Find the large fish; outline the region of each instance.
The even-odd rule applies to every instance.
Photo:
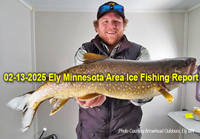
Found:
[[[36,90],[15,98],[10,101],[7,105],[14,109],[19,111],[23,111],[24,115],[22,121],[22,132],[26,131],[30,126],[34,117],[36,111],[38,107],[42,102],[46,100],[50,100],[50,104],[55,103],[50,114],[51,116],[58,111],[70,98],[82,97],[79,99],[83,100],[92,99],[101,95],[119,99],[141,99],[154,97],[158,95],[163,95],[168,101],[170,104],[173,100],[173,97],[168,92],[178,87],[178,85],[182,82],[172,81],[168,83],[164,81],[145,81],[145,79],[137,81],[127,81],[127,75],[138,75],[139,79],[141,73],[146,73],[149,75],[158,73],[164,75],[170,75],[173,73],[177,73],[182,75],[187,74],[185,75],[191,74],[194,72],[196,65],[196,58],[179,57],[181,58],[166,59],[153,61],[144,61],[122,60],[116,60],[107,58],[104,56],[88,53],[83,55],[85,60],[84,64],[72,67],[56,75],[61,76],[61,80],[57,83],[54,81],[47,81],[43,84]],[[69,81],[73,75],[95,75],[95,77],[99,76],[99,80],[103,80],[100,75],[104,77],[104,81],[87,81],[93,76],[88,77],[86,81]],[[108,74],[114,78],[107,78]],[[62,81],[67,78],[68,81]],[[111,75],[116,75],[115,77]],[[123,82],[123,77],[125,77]],[[68,75],[65,77],[63,76]]]

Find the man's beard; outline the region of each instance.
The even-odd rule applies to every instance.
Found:
[[[121,42],[123,37],[123,35],[122,35],[119,40],[113,41],[115,42],[110,42],[105,39],[100,37],[101,41],[103,42],[108,46],[115,46]]]

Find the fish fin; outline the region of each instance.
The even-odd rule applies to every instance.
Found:
[[[92,53],[86,53],[83,55],[84,61],[85,64],[94,62],[103,60],[109,57],[105,56],[104,56]]]
[[[56,103],[54,104],[51,112],[50,115],[51,116],[61,109],[64,105],[69,99],[68,97],[67,99],[65,98],[66,99],[60,98],[54,98],[56,99]]]
[[[172,103],[173,101],[174,100],[172,95],[164,89],[160,88],[161,87],[156,87],[155,89],[162,94],[169,103]]]
[[[57,99],[53,97],[53,98],[50,99],[49,102],[51,104],[55,103],[57,100]]]
[[[32,94],[36,91],[34,90],[32,91],[30,91],[24,94],[24,95],[28,94]]]
[[[86,95],[79,98],[80,101],[84,101],[97,98],[97,97],[101,96],[101,94],[95,93],[87,95]]]
[[[23,132],[27,131],[31,124],[33,120],[38,107],[40,104],[40,103],[34,108],[30,107],[28,104],[26,105],[23,111],[22,123],[22,127],[21,131]]]
[[[35,108],[30,107],[28,103],[27,102],[28,98],[31,96],[34,91],[30,91],[32,92],[29,92],[21,96],[14,98],[7,103],[7,106],[11,107],[13,109],[18,111],[22,111],[23,112],[22,123],[22,127],[21,131],[23,132],[27,131],[31,124],[35,115],[35,113],[39,105],[38,103]]]
[[[35,91],[31,91],[27,93],[18,97],[16,97],[11,100],[7,103],[7,106],[11,107],[13,109],[18,111],[22,111],[26,105],[27,102],[26,102],[29,96],[31,96],[31,94]]]

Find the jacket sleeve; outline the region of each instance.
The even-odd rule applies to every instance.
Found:
[[[138,61],[143,60],[151,60],[151,58],[149,52],[145,47],[141,47],[140,53],[136,60],[140,60]]]
[[[151,59],[150,56],[149,52],[145,47],[141,47],[141,50],[139,55],[137,59],[135,59],[140,61],[141,60],[150,60]],[[135,106],[140,106],[146,103],[151,101],[153,98],[148,98],[144,99],[138,99],[130,100],[132,104],[137,105]]]
[[[74,59],[74,66],[82,64],[84,60],[83,58],[83,54],[88,52],[83,48],[85,47],[81,46],[77,51],[75,54]],[[81,107],[85,109],[86,109],[88,108],[81,105],[78,105]],[[75,100],[76,100],[76,99],[75,98]]]
[[[79,65],[83,63],[84,59],[83,58],[83,54],[88,52],[83,48],[85,47],[81,46],[77,51],[74,57],[74,66],[77,65]]]

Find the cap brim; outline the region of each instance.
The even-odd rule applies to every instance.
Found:
[[[104,12],[103,12],[98,15],[97,18],[98,20],[100,18],[107,13],[108,13],[112,12],[117,14],[123,18],[124,19],[125,18],[124,14],[116,10],[109,10]]]

